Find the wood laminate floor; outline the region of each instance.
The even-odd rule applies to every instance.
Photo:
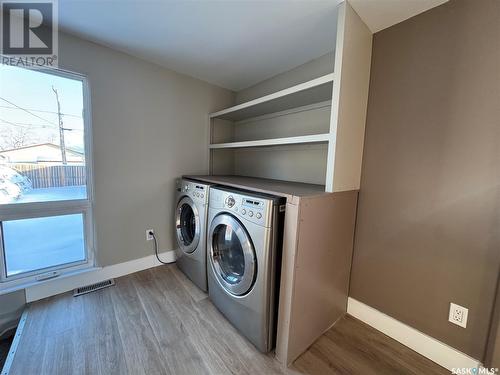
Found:
[[[434,375],[451,374],[447,370],[403,345],[353,317],[346,315],[333,327],[323,335],[304,353],[294,362],[294,368],[301,373],[305,373],[309,375],[326,375],[349,374],[376,375],[381,374],[387,375],[416,374]]]
[[[261,354],[230,325],[203,293],[196,288],[175,266],[176,265],[158,267],[116,279],[116,286],[74,298],[70,292],[31,304],[23,333],[11,369],[10,375],[55,374],[187,374],[191,375],[216,374],[282,374],[280,366],[271,355]],[[445,370],[353,318],[347,317],[322,337],[287,370],[287,374],[427,374],[446,374]]]

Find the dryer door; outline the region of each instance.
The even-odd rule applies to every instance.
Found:
[[[215,217],[211,223],[208,241],[210,248],[210,261],[212,270],[221,286],[229,293],[235,295],[242,295],[247,293],[252,287],[255,280],[256,272],[256,257],[254,247],[249,235],[242,224],[236,218],[229,214],[224,213]]]
[[[184,196],[178,203],[176,211],[176,227],[177,241],[181,249],[186,253],[192,253],[197,247],[199,243],[201,230],[199,213],[197,208],[193,201],[189,196]]]

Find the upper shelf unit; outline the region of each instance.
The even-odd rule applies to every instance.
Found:
[[[328,142],[330,138],[330,134],[316,134],[312,135],[280,138],[266,139],[250,141],[230,142],[226,143],[210,144],[208,148],[212,149],[238,148],[261,147],[269,146],[288,145],[306,144],[315,143],[323,143]]]
[[[237,121],[277,112],[321,102],[331,100],[332,96],[333,78],[334,74],[332,73],[320,77],[279,91],[223,110],[210,114],[210,119],[221,119],[233,121]]]

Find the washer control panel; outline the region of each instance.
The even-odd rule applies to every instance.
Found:
[[[213,208],[224,209],[245,220],[264,226],[270,225],[273,206],[273,200],[259,197],[252,197],[244,193],[234,192],[212,187],[210,190],[210,198],[209,207]]]

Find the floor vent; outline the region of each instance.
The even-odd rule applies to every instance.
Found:
[[[89,293],[98,290],[115,285],[114,279],[111,279],[93,284],[86,286],[80,287],[74,290],[74,294],[73,295],[74,297]]]

